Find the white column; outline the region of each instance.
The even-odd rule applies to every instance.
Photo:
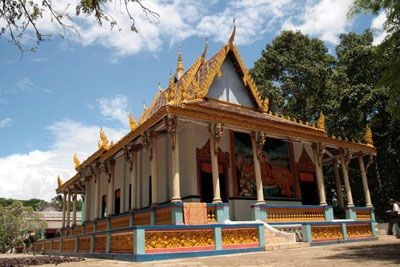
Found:
[[[109,178],[108,183],[108,191],[107,216],[111,216],[113,215],[114,199],[114,172],[115,162],[116,161],[112,160],[110,162]]]
[[[151,186],[152,194],[151,205],[157,205],[158,203],[158,192],[157,173],[157,138],[156,134],[151,134]]]
[[[324,151],[323,153],[324,147],[320,144],[314,144],[313,147],[315,160],[316,174],[318,191],[320,203],[320,205],[327,205],[326,200],[325,190],[323,173],[322,164],[322,158]]]
[[[172,116],[170,117],[165,117],[164,122],[170,139],[171,147],[171,158],[172,190],[172,195],[171,202],[181,202],[180,189],[180,182],[179,159],[179,143],[177,129],[178,120],[176,116]]]
[[[358,157],[359,163],[361,176],[363,185],[366,207],[372,207],[372,203],[371,201],[369,189],[367,179],[365,167],[362,155]]]
[[[262,180],[260,164],[258,154],[258,146],[257,146],[255,133],[252,133],[251,137],[251,141],[253,153],[253,157],[255,172],[256,187],[257,195],[257,203],[261,203],[259,204],[265,203],[263,191],[263,187]]]
[[[71,198],[71,194],[72,193],[68,192],[67,208],[67,215],[66,226],[69,227],[70,227],[70,206]]]
[[[75,192],[73,195],[73,207],[72,226],[75,226],[76,224],[76,213],[77,199],[77,195]]]
[[[342,169],[345,186],[346,193],[347,199],[347,207],[354,207],[352,195],[349,179],[348,173],[348,169],[347,165],[348,163],[348,159],[344,160],[346,159],[343,157],[342,158]]]
[[[96,169],[94,175],[95,175],[94,179],[95,185],[95,190],[94,195],[95,193],[94,200],[94,219],[98,219],[103,215],[100,215],[99,206],[101,200],[100,199],[100,168],[98,165]],[[89,217],[88,218],[89,220]]]
[[[130,176],[131,188],[131,201],[130,205],[132,210],[136,208],[138,208],[137,205],[136,196],[137,178],[137,151],[133,150],[131,156]]]
[[[64,191],[63,196],[63,200],[62,204],[63,202],[62,209],[62,229],[64,229],[66,224],[66,199],[67,201],[66,197],[66,193]]]
[[[342,190],[340,176],[337,160],[333,163],[335,179],[337,192],[338,200],[338,204],[339,208],[344,209],[344,203]]]
[[[222,133],[222,127],[219,123],[218,125],[211,125],[210,128],[210,148],[211,160],[212,170],[213,188],[213,192],[214,196],[213,199],[213,203],[220,203],[222,202],[220,194],[220,182],[219,178],[218,159],[217,154],[218,156],[218,146]]]

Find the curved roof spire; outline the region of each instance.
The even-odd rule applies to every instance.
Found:
[[[236,32],[236,27],[235,22],[236,18],[234,18],[233,21],[233,30],[229,39],[229,44],[233,44]]]
[[[181,79],[180,78],[184,72],[182,56],[181,47],[179,44],[178,56],[177,63],[177,69],[176,73],[177,75],[177,79]]]
[[[208,37],[206,37],[205,40],[205,46],[203,51],[201,55],[202,62],[204,63],[206,57],[208,46]]]

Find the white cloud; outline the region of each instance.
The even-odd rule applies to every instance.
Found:
[[[374,17],[374,18],[371,23],[371,29],[373,30],[374,34],[374,39],[373,44],[376,45],[380,44],[384,40],[388,33],[383,29],[383,26],[387,18],[386,14],[383,10],[378,16]]]
[[[321,0],[319,1],[307,1],[302,10],[301,16],[298,18],[294,17],[290,17],[283,23],[282,29],[287,30],[299,30],[306,34],[309,34],[317,37],[325,41],[333,44],[337,44],[339,40],[338,38],[339,34],[344,33],[352,23],[346,15],[353,0]]]
[[[7,117],[8,118],[1,119],[0,122],[0,128],[10,127],[13,121],[11,118]]]
[[[24,154],[15,154],[4,157],[0,157],[0,196],[11,198],[22,199],[39,198],[49,200],[55,196],[55,190],[57,186],[57,180],[56,178],[59,174],[64,182],[75,174],[73,163],[73,154],[77,153],[79,157],[82,161],[92,153],[97,150],[97,141],[99,137],[99,127],[84,125],[78,122],[70,120],[63,120],[50,125],[48,129],[55,140],[49,150],[43,151],[37,149]],[[112,128],[103,128],[110,140],[118,141],[126,132],[126,129]]]
[[[110,98],[101,98],[97,100],[98,105],[99,103],[99,108],[102,115],[110,119],[114,119],[119,121],[122,125],[127,126],[128,124],[128,118],[129,114],[128,107],[128,101],[126,96],[118,95],[116,97]]]

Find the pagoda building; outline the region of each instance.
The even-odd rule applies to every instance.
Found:
[[[212,58],[206,59],[207,46],[189,69],[184,70],[181,51],[179,49],[176,73],[170,77],[168,88],[159,90],[153,101],[137,120],[130,114],[129,119],[130,132],[114,144],[108,140],[105,132],[101,129],[98,150],[81,163],[75,154],[74,160],[77,174],[64,183],[60,180],[56,192],[64,197],[63,222],[60,237],[38,242],[36,249],[45,253],[123,258],[137,261],[194,255],[206,255],[263,250],[269,242],[265,229],[274,228],[284,234],[291,232],[302,233],[299,241],[317,244],[375,238],[375,220],[367,181],[365,161],[369,162],[376,153],[370,129],[366,129],[365,140],[349,140],[327,135],[323,113],[314,124],[273,113],[268,109],[268,99],[262,98],[234,43],[235,27],[227,43]],[[333,165],[339,207],[346,211],[346,220],[336,220],[332,206],[327,204],[323,165]],[[348,163],[358,160],[366,207],[355,207],[349,180]],[[84,201],[83,222],[81,226],[69,224],[71,215],[75,219],[77,195],[82,195]],[[345,189],[342,193],[342,179]]]

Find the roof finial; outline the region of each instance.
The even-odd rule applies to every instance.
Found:
[[[61,187],[63,183],[60,177],[60,176],[59,174],[57,178],[58,188],[62,188]]]
[[[373,140],[372,131],[368,124],[366,127],[366,128],[364,136],[364,139],[367,145],[373,146]]]
[[[182,75],[184,71],[183,65],[182,54],[181,47],[179,44],[178,55],[177,66],[177,70],[176,75],[177,73],[177,79],[181,79],[180,78]]]
[[[233,21],[233,30],[229,39],[229,44],[232,45],[234,41],[236,31],[236,27],[235,22],[236,18],[234,18]]]
[[[109,143],[108,138],[105,133],[103,129],[104,128],[100,128],[100,140],[98,142],[98,148],[100,149],[104,149],[108,150],[109,148]]]
[[[75,169],[77,169],[79,167],[80,163],[80,161],[76,153],[75,153],[73,157]]]
[[[323,113],[322,112],[321,110],[317,123],[317,125],[318,129],[325,130],[325,117]]]
[[[158,88],[161,93],[163,90],[161,87],[161,84],[159,80],[158,83]]]
[[[204,62],[206,57],[208,46],[208,37],[206,37],[205,40],[205,46],[201,56],[202,62],[203,64]]]
[[[135,130],[138,126],[137,122],[134,117],[132,113],[130,113],[129,116],[129,124],[131,131]]]

